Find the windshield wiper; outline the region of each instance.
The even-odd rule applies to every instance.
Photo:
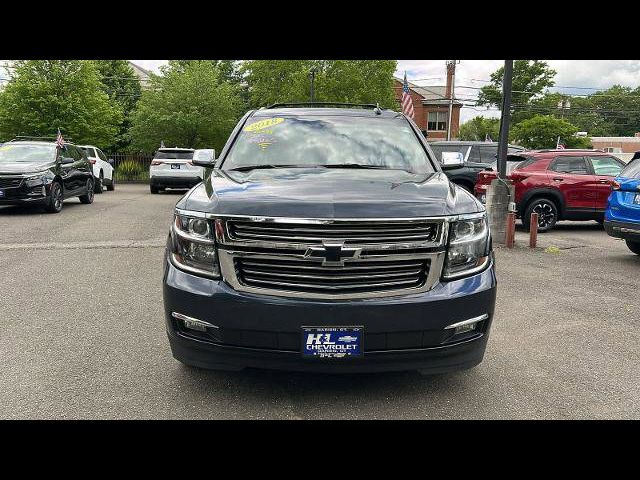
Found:
[[[373,169],[394,170],[399,170],[411,173],[415,173],[406,169],[390,167],[386,166],[372,165],[353,163],[346,163],[344,164],[338,164],[322,165],[322,167],[327,168],[333,168],[356,169]]]
[[[248,171],[256,169],[261,169],[284,168],[312,168],[315,166],[309,165],[287,164],[264,164],[262,165],[254,165],[242,166],[230,169],[230,171]]]

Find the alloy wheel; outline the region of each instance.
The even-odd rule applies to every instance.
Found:
[[[555,217],[556,215],[553,208],[549,203],[545,202],[538,202],[533,207],[532,211],[538,214],[538,228],[543,229],[547,228],[555,223]]]

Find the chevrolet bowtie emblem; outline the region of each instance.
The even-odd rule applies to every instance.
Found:
[[[324,259],[322,263],[323,266],[344,266],[344,259],[354,259],[360,257],[361,248],[355,248],[345,247],[343,243],[333,243],[323,242],[323,246],[312,247],[308,248],[305,254],[305,257],[318,258],[322,258]]]

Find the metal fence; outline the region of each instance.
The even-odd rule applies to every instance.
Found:
[[[149,167],[154,155],[135,153],[113,153],[106,156],[114,161],[114,174],[116,182],[148,182],[149,178]]]

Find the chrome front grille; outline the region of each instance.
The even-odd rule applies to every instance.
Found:
[[[0,188],[11,188],[18,187],[22,183],[23,177],[7,176],[0,176]]]
[[[335,295],[367,292],[371,293],[389,291],[408,288],[418,288],[426,282],[430,260],[420,259],[376,261],[353,261],[341,266],[323,266],[320,262],[306,259],[292,260],[266,259],[240,257],[235,260],[236,272],[241,283],[250,286],[296,292],[308,292]]]
[[[260,241],[321,244],[325,240],[344,240],[344,244],[367,244],[409,242],[425,242],[434,241],[438,234],[438,223],[433,223],[410,221],[395,221],[391,223],[351,222],[347,221],[336,223],[302,223],[275,222],[265,223],[233,220],[226,223],[230,239],[244,241]]]
[[[425,292],[432,288],[440,278],[444,260],[448,226],[447,218],[401,219],[301,219],[262,217],[215,216],[215,228],[221,272],[224,279],[234,290],[258,294],[315,299],[337,299],[374,298]]]

